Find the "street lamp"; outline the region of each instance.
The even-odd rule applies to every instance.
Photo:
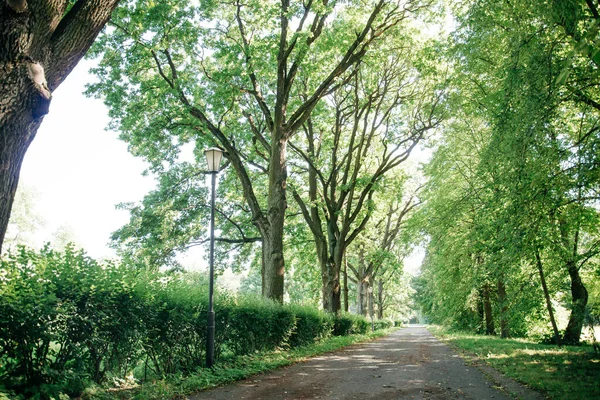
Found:
[[[372,332],[374,332],[374,316],[373,287],[371,286],[368,287],[369,299],[369,311],[371,322],[372,328]]]
[[[214,348],[215,326],[215,315],[213,307],[214,277],[214,236],[215,204],[215,197],[216,176],[218,172],[223,152],[220,148],[213,147],[205,150],[205,154],[208,166],[208,169],[211,174],[211,206],[210,229],[210,243],[209,272],[209,306],[207,324],[206,364],[206,368],[211,368],[214,364]]]

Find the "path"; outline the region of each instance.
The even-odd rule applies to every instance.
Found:
[[[472,399],[481,400],[485,399],[504,400],[513,399],[508,394],[496,388],[477,368],[469,366],[447,346],[435,338],[424,327],[412,326],[401,329],[386,337],[373,342],[351,346],[339,351],[312,358],[306,362],[300,363],[219,388],[199,393],[190,397],[190,400],[212,399],[216,400],[237,399],[262,400],[331,399]],[[528,399],[544,399],[541,395],[521,387],[521,395]]]

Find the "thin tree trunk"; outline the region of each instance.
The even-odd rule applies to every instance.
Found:
[[[491,303],[490,298],[490,292],[489,285],[485,284],[482,291],[483,299],[483,304],[485,319],[485,328],[486,335],[496,335],[493,316]]]
[[[383,280],[379,279],[377,283],[378,283],[378,294],[377,292],[378,297],[378,301],[377,318],[379,319],[383,319]]]
[[[497,283],[498,301],[500,309],[500,322],[501,338],[506,338],[510,337],[510,334],[508,318],[508,308],[506,294],[506,289],[505,284],[503,278],[498,278]]]
[[[539,253],[539,249],[536,248],[536,253],[535,253],[538,270],[545,298],[547,308],[554,333],[555,341],[558,346],[561,346],[561,340],[557,325],[555,320],[554,313],[549,293],[544,274],[542,261]]]
[[[588,292],[583,283],[580,276],[579,271],[575,263],[571,262],[567,267],[571,281],[571,289],[572,301],[571,312],[566,330],[562,341],[566,344],[579,344],[581,333],[583,326],[586,308],[588,300]]]
[[[483,326],[485,326],[484,303],[483,298],[483,290],[480,289],[478,292],[479,294],[479,299],[477,303],[477,310],[479,318],[479,322],[480,320],[481,322],[480,328],[478,328],[478,333],[483,333],[484,329],[483,330]]]
[[[347,260],[345,256],[344,259],[344,279],[343,283],[344,305],[344,311],[347,313],[349,310],[348,285],[347,264]]]

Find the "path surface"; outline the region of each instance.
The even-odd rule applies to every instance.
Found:
[[[202,392],[190,397],[191,400],[210,399],[218,400],[233,399],[271,400],[296,399],[462,399],[493,399],[498,400],[513,399],[507,393],[499,389],[476,368],[468,365],[447,346],[435,338],[422,326],[412,326],[401,329],[386,337],[373,342],[351,346],[339,351],[312,358],[306,362],[300,363],[219,388]],[[522,388],[521,397],[542,400],[542,396]]]

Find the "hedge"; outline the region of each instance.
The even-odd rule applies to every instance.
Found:
[[[206,341],[207,284],[204,276],[191,273],[162,273],[143,271],[109,262],[99,263],[70,246],[60,253],[47,247],[38,252],[21,246],[17,253],[7,255],[0,262],[0,391],[26,397],[59,398],[61,394],[76,396],[91,382],[102,384],[116,378],[123,378],[134,372],[137,379],[143,380],[177,373],[188,374],[203,366]],[[313,343],[332,335],[364,333],[372,327],[364,317],[347,314],[335,318],[318,310],[297,306],[284,306],[260,298],[240,297],[218,292],[215,299],[216,323],[216,357],[245,355],[254,352],[288,348]]]

